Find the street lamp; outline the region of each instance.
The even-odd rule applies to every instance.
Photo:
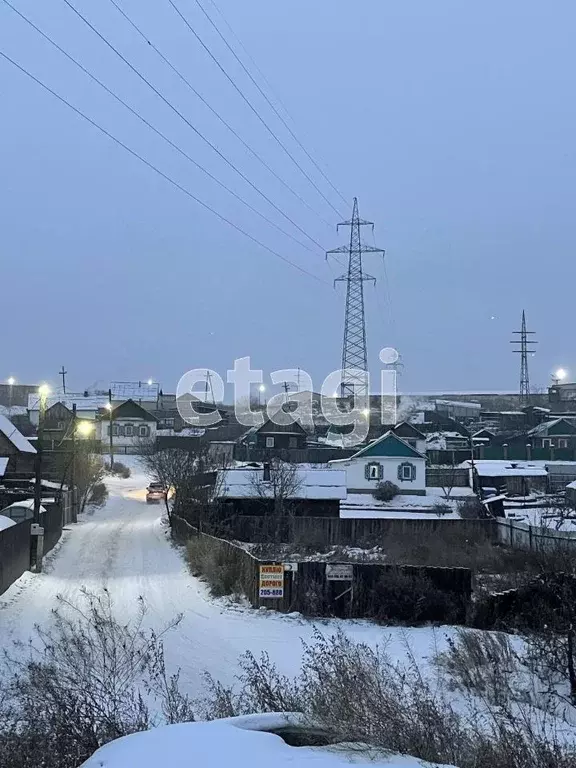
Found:
[[[110,470],[112,470],[114,465],[113,464],[114,459],[113,458],[113,408],[111,398],[111,393],[109,390],[109,400],[105,407],[109,414],[109,438],[110,460]]]
[[[15,383],[15,378],[11,376],[11,377],[8,378],[7,382],[10,387],[12,387],[16,382]]]
[[[152,386],[153,385],[153,381],[154,380],[150,379],[149,378],[147,382],[148,386]]]
[[[556,378],[560,381],[564,380],[567,376],[567,373],[565,369],[561,368],[559,368],[556,372]]]
[[[259,408],[261,405],[261,397],[262,393],[264,393],[266,389],[266,388],[263,384],[259,386],[258,390],[259,394],[259,398],[258,402],[259,404]]]
[[[88,421],[79,421],[76,432],[83,438],[88,438],[92,433],[94,429],[94,425]]]

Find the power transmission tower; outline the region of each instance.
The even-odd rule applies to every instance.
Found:
[[[512,332],[519,335],[521,339],[514,339],[509,342],[520,347],[512,351],[521,355],[520,379],[520,404],[527,406],[530,402],[530,388],[528,364],[528,354],[533,352],[532,344],[533,345],[539,342],[533,340],[529,340],[528,337],[536,332],[526,330],[525,312],[523,309],[522,316],[521,330]]]
[[[376,282],[375,278],[363,272],[362,261],[362,254],[369,252],[384,254],[384,250],[363,243],[360,234],[362,226],[371,226],[374,230],[374,223],[359,219],[357,198],[354,198],[353,211],[351,220],[339,223],[337,229],[341,226],[350,227],[350,238],[349,245],[344,245],[327,252],[327,256],[342,253],[348,253],[348,272],[335,280],[335,282],[342,281],[347,283],[346,302],[342,364],[341,396],[367,396],[367,353],[363,282],[368,281]]]

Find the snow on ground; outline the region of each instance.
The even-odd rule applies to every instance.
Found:
[[[183,689],[193,697],[202,694],[204,672],[208,671],[228,685],[235,682],[239,656],[248,649],[257,654],[266,650],[282,674],[293,675],[299,671],[301,656],[301,640],[312,641],[315,626],[330,634],[340,627],[356,640],[386,647],[393,658],[405,658],[407,641],[424,664],[444,642],[445,635],[453,631],[449,628],[382,628],[367,622],[309,621],[297,616],[288,616],[265,610],[257,611],[211,598],[204,583],[191,575],[178,549],[170,542],[165,525],[161,522],[162,506],[145,504],[145,488],[149,479],[138,469],[137,457],[118,456],[118,460],[131,466],[133,473],[130,479],[109,478],[110,497],[105,507],[83,517],[82,521],[65,531],[61,545],[46,558],[44,573],[37,575],[27,573],[0,597],[0,647],[8,648],[12,640],[28,640],[36,623],[46,624],[59,594],[74,602],[83,586],[92,590],[109,589],[119,615],[127,619],[137,613],[139,596],[143,597],[148,607],[147,624],[160,631],[179,614],[184,614],[181,623],[164,637],[168,671],[182,670],[181,681]]]
[[[454,488],[450,495],[450,499],[446,500],[444,491],[440,488],[431,487],[426,489],[426,495],[400,494],[389,502],[382,502],[375,499],[372,494],[354,493],[349,493],[346,500],[341,503],[340,518],[352,518],[415,519],[428,519],[438,517],[432,508],[437,504],[446,504],[453,510],[446,515],[442,515],[442,519],[459,519],[457,508],[458,503],[474,494],[471,488]]]
[[[192,762],[205,768],[277,768],[297,766],[312,766],[316,768],[342,768],[352,763],[369,763],[376,768],[433,768],[432,764],[423,762],[407,756],[378,756],[371,761],[369,751],[341,747],[323,748],[290,747],[281,737],[266,731],[286,724],[284,715],[268,714],[201,723],[185,723],[167,726],[123,737],[100,748],[82,767],[87,768],[189,768]]]

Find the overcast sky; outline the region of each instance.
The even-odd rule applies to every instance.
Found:
[[[366,255],[364,266],[379,282],[365,285],[370,366],[377,373],[379,349],[394,345],[405,363],[401,388],[412,390],[500,390],[517,388],[519,361],[508,344],[524,310],[540,344],[530,366],[533,386],[547,386],[551,370],[560,365],[576,373],[574,337],[576,126],[574,30],[576,10],[573,0],[485,0],[480,4],[455,0],[217,0],[218,5],[294,119],[295,133],[348,201],[346,207],[294,143],[206,21],[195,0],[173,0],[337,210],[348,218],[356,195],[362,216],[375,222],[375,242],[386,251],[386,273],[380,256]],[[247,185],[67,7],[62,0],[9,0],[56,41],[237,194],[313,249],[308,251],[255,216],[137,120],[54,49],[0,0],[0,48],[169,176],[277,252],[317,276],[320,282],[280,260],[210,214],[3,60],[0,64],[1,133],[0,156],[1,339],[0,378],[58,383],[57,370],[65,363],[74,390],[112,379],[158,379],[169,392],[186,369],[206,366],[225,374],[235,358],[247,355],[264,370],[301,366],[318,382],[340,364],[344,313],[344,285],[331,286],[343,267],[325,262],[323,254]],[[328,250],[345,242],[345,232],[335,233],[338,217],[255,117],[166,0],[116,0],[204,96],[310,207],[304,205],[255,160],[137,35],[108,0],[70,0],[173,104],[311,237]],[[210,0],[201,1],[221,25]]]

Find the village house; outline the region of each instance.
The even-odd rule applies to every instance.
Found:
[[[527,496],[534,492],[545,493],[548,489],[548,471],[545,466],[523,461],[489,460],[477,460],[473,462],[469,460],[462,464],[470,471],[470,486],[474,487],[476,481],[485,493],[504,494],[511,496]]]
[[[337,459],[329,462],[330,468],[346,470],[347,488],[350,493],[373,493],[380,482],[389,481],[395,484],[403,495],[426,495],[426,456],[389,430],[383,436],[364,447],[347,459]]]
[[[96,434],[97,438],[101,440],[103,447],[109,444],[110,436],[110,428],[112,424],[112,432],[113,448],[115,452],[128,454],[139,452],[142,443],[155,442],[157,431],[157,421],[154,415],[145,408],[132,400],[127,400],[113,409],[111,413],[105,409],[101,409],[99,414],[98,427]]]
[[[3,476],[9,472],[12,474],[19,473],[31,473],[33,469],[36,453],[36,449],[32,444],[12,423],[6,416],[0,414],[0,475]]]
[[[528,436],[534,449],[535,448],[576,449],[576,419],[572,419],[562,417],[543,422],[533,429],[528,432]]]
[[[278,462],[273,464],[251,465],[236,468],[220,470],[214,476],[213,498],[230,508],[230,514],[247,515],[263,515],[272,514],[276,505],[280,500],[285,510],[296,516],[326,516],[339,517],[340,501],[347,498],[346,472],[336,468],[326,469],[311,469],[306,467]]]
[[[273,452],[279,452],[287,450],[302,450],[306,448],[307,442],[307,433],[302,426],[297,422],[278,424],[269,419],[262,426],[249,429],[242,438],[241,442],[251,448],[259,451],[266,450]]]

